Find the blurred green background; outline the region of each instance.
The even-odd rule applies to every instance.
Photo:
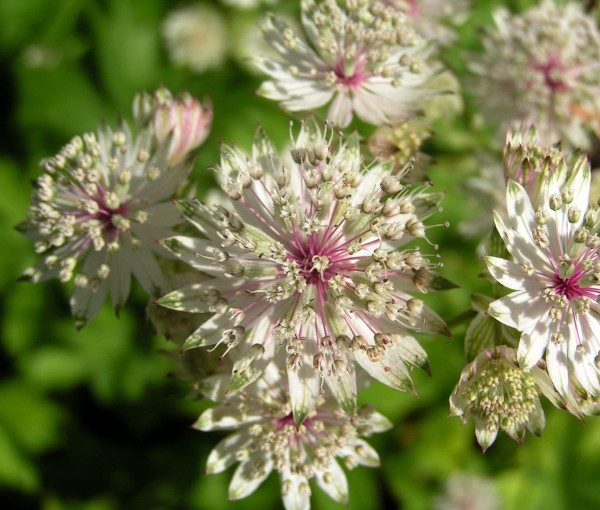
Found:
[[[36,259],[31,244],[12,228],[26,216],[32,179],[39,175],[38,160],[53,154],[74,135],[95,129],[100,121],[115,122],[121,113],[128,118],[134,93],[164,84],[175,92],[187,90],[198,97],[211,97],[215,114],[211,137],[202,146],[194,175],[201,196],[214,184],[208,168],[217,161],[219,140],[247,147],[259,122],[279,144],[287,139],[289,118],[272,103],[254,95],[260,80],[234,57],[241,29],[261,18],[261,10],[238,11],[217,2],[206,2],[220,11],[227,23],[230,55],[219,68],[199,75],[170,64],[160,29],[167,12],[185,3],[165,0],[0,0],[0,218],[2,227],[0,257],[1,319],[0,368],[0,507],[4,509],[40,508],[50,510],[280,508],[279,489],[275,475],[250,498],[232,504],[225,499],[230,472],[208,477],[203,474],[205,458],[220,436],[193,431],[190,426],[206,404],[186,398],[188,387],[170,375],[173,362],[161,352],[172,348],[165,339],[153,335],[145,316],[145,297],[138,287],[118,320],[107,306],[93,323],[77,333],[69,313],[67,292],[57,281],[34,286],[16,282],[21,272]],[[430,177],[448,195],[438,223],[449,220],[452,226],[431,231],[444,259],[443,273],[464,288],[426,298],[453,327],[454,339],[423,338],[431,359],[433,378],[416,373],[419,399],[374,384],[361,395],[363,401],[372,403],[392,420],[396,428],[371,440],[383,459],[381,470],[357,469],[349,474],[351,497],[349,508],[367,510],[381,508],[427,509],[448,501],[447,489],[461,474],[474,475],[471,485],[493,498],[495,485],[501,509],[600,509],[600,421],[580,422],[569,415],[548,408],[548,424],[542,439],[529,436],[521,446],[502,436],[484,456],[475,442],[472,428],[448,417],[448,398],[464,364],[462,343],[471,293],[487,290],[476,251],[478,240],[466,240],[456,232],[462,220],[489,213],[470,203],[463,183],[477,171],[479,152],[494,149],[493,130],[483,128],[468,97],[464,114],[437,122],[434,136],[425,148],[435,159]],[[442,57],[462,81],[470,51],[478,51],[480,27],[490,23],[492,9],[502,3],[518,11],[532,2],[477,0],[472,14],[460,28],[458,44],[442,51]],[[281,0],[269,9],[296,15],[297,2]],[[313,506],[318,509],[339,507],[314,489]]]

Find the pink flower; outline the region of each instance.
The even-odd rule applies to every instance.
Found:
[[[159,95],[159,104],[154,116],[154,128],[158,142],[162,144],[170,135],[171,139],[169,150],[169,160],[171,164],[175,164],[183,159],[206,139],[210,130],[213,114],[211,107],[203,104],[188,93],[184,93],[174,101],[170,95]]]

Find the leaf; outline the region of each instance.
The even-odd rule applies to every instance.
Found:
[[[9,433],[15,443],[27,452],[40,453],[57,444],[63,439],[60,428],[64,418],[63,410],[49,400],[38,394],[31,388],[24,384],[16,382],[9,382],[0,386],[0,426]]]
[[[465,336],[464,343],[465,355],[468,362],[470,362],[485,348],[501,344],[503,338],[501,326],[493,317],[479,313],[468,326]]]

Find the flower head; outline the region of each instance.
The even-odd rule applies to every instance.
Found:
[[[409,292],[448,287],[448,282],[434,273],[434,264],[416,248],[401,249],[409,241],[427,236],[423,220],[438,208],[440,196],[429,192],[426,186],[405,187],[383,167],[364,169],[356,137],[335,143],[328,132],[305,124],[280,159],[260,128],[250,156],[235,148],[225,147],[217,173],[222,187],[231,200],[230,207],[187,201],[178,203],[182,212],[204,237],[173,237],[162,242],[175,256],[214,278],[165,295],[159,302],[166,307],[198,313],[211,311],[215,314],[188,339],[184,347],[224,346],[236,358],[228,391],[235,392],[256,380],[274,356],[287,368],[293,414],[299,424],[315,406],[324,381],[348,413],[356,409],[356,361],[370,376],[400,390],[413,389],[408,370],[414,366],[427,367],[426,354],[409,330],[449,333],[442,320]]]
[[[507,190],[507,221],[495,214],[496,226],[513,260],[491,257],[486,258],[489,271],[497,281],[515,292],[492,303],[488,312],[499,321],[522,332],[518,348],[518,362],[525,367],[534,367],[545,354],[549,374],[555,386],[564,397],[569,397],[571,377],[585,390],[593,395],[600,393],[599,368],[600,342],[598,316],[598,298],[600,294],[600,270],[598,226],[598,209],[594,207],[586,210],[590,184],[590,169],[585,157],[580,157],[573,165],[563,162],[552,175],[542,181],[537,209],[533,205],[526,191],[520,184],[510,181]]]
[[[218,10],[205,4],[182,7],[175,10],[168,15],[163,24],[162,31],[170,58],[176,64],[188,67],[192,70],[201,73],[221,65],[226,56],[228,45],[228,36],[225,21]]]
[[[499,430],[504,430],[513,440],[522,441],[527,430],[540,436],[545,424],[545,416],[539,399],[540,391],[557,402],[557,396],[545,371],[536,366],[529,369],[520,367],[516,361],[515,350],[504,346],[486,349],[477,356],[474,361],[465,367],[450,399],[451,414],[461,417],[464,422],[470,419],[475,420],[477,441],[485,451],[495,440]]]
[[[249,9],[254,8],[262,4],[273,4],[277,2],[277,0],[221,0],[223,4],[241,9]]]
[[[460,21],[467,14],[469,7],[469,0],[384,0],[389,4],[407,15],[412,21],[416,30],[423,38],[432,39],[442,44],[448,44],[452,42],[456,39],[455,31],[451,28],[451,23]]]
[[[152,293],[162,286],[164,279],[154,255],[169,255],[156,243],[160,239],[174,234],[172,227],[183,220],[171,200],[176,190],[191,170],[191,162],[183,160],[172,161],[170,145],[167,140],[158,140],[151,124],[143,125],[136,133],[124,122],[115,130],[104,126],[96,132],[74,137],[57,155],[42,162],[43,175],[37,179],[29,215],[23,226],[25,233],[35,241],[36,252],[44,254],[44,259],[37,266],[26,271],[26,278],[36,282],[56,277],[65,282],[74,280],[75,288],[71,302],[73,314],[79,324],[84,324],[93,318],[109,293],[116,308],[120,307],[128,297],[132,273],[148,293]]]
[[[600,34],[593,18],[584,13],[581,5],[574,2],[562,4],[547,0],[531,8],[521,15],[511,15],[505,9],[495,12],[495,30],[490,32],[484,40],[485,54],[472,65],[472,70],[479,75],[479,90],[483,104],[494,115],[504,121],[522,120],[535,123],[544,141],[552,143],[563,139],[574,146],[586,146],[589,141],[584,126],[598,129],[598,121],[600,113],[600,97],[598,86],[600,79]]]
[[[209,455],[206,468],[209,474],[222,472],[236,462],[240,462],[229,485],[229,499],[236,500],[248,496],[274,471],[278,472],[281,483],[281,493],[286,510],[306,509],[310,507],[310,480],[314,478],[321,489],[336,501],[345,504],[348,500],[348,486],[345,474],[337,459],[342,460],[348,469],[361,465],[376,467],[380,464],[378,454],[363,438],[387,430],[393,426],[385,417],[369,408],[362,408],[352,417],[347,416],[335,403],[322,397],[301,425],[296,426],[281,372],[271,365],[256,384],[228,399],[223,396],[227,381],[220,375],[210,377],[201,385],[207,397],[220,402],[218,406],[205,411],[193,427],[203,431],[222,430],[237,430],[220,442]]]
[[[543,143],[534,127],[526,128],[521,125],[507,132],[503,154],[504,174],[507,182],[512,180],[522,185],[527,191],[534,205],[537,205],[540,191],[543,186],[543,181],[556,172],[559,166],[565,164],[565,156],[557,145],[548,145]]]
[[[302,20],[309,42],[302,39],[280,18],[269,17],[263,27],[265,36],[279,54],[278,58],[256,57],[255,64],[272,79],[261,86],[259,94],[280,102],[284,108],[293,111],[313,110],[331,102],[327,118],[340,127],[346,127],[351,121],[354,114],[366,122],[376,125],[402,120],[420,109],[424,100],[433,96],[437,91],[425,87],[432,76],[432,70],[425,61],[427,50],[425,44],[415,33],[405,16],[378,0],[367,2],[352,0],[302,0]]]
[[[446,481],[444,491],[434,499],[434,510],[501,510],[502,506],[498,489],[493,479],[466,472],[459,472],[450,476]]]
[[[402,178],[407,169],[406,167],[410,162],[412,168],[417,167],[422,168],[429,162],[429,158],[420,151],[421,146],[431,135],[431,127],[426,120],[419,118],[414,118],[400,124],[392,126],[381,126],[373,133],[368,142],[369,149],[373,156],[392,163],[392,172]],[[412,171],[407,174],[407,177],[412,177]]]

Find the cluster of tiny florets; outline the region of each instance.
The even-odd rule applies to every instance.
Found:
[[[282,106],[291,111],[311,110],[327,104],[333,99],[328,112],[328,119],[340,127],[348,126],[354,114],[365,121],[377,125],[404,118],[419,109],[425,99],[433,96],[435,91],[424,88],[432,76],[425,43],[414,31],[407,16],[379,0],[371,2],[352,0],[302,0],[302,7],[304,28],[309,38],[308,43],[302,39],[280,18],[270,17],[263,27],[265,37],[279,54],[276,58],[256,57],[255,64],[272,79],[264,83],[259,91],[261,95],[281,102]]]
[[[197,329],[188,339],[183,348],[221,346],[236,359],[231,373],[230,392],[239,391],[256,380],[272,357],[283,355],[287,369],[294,417],[300,424],[316,403],[319,390],[325,382],[347,412],[356,409],[356,363],[375,378],[397,389],[413,389],[408,370],[414,366],[426,367],[426,355],[409,331],[447,332],[442,320],[407,291],[424,292],[432,288],[448,288],[447,282],[433,272],[439,263],[422,254],[417,248],[401,248],[412,239],[427,238],[423,221],[438,208],[439,196],[428,191],[428,186],[405,185],[385,167],[364,168],[356,139],[333,141],[331,132],[304,124],[286,152],[278,156],[260,129],[250,156],[233,147],[224,147],[218,174],[221,186],[231,200],[229,206],[188,201],[179,203],[180,210],[205,238],[177,236],[162,242],[174,255],[199,270],[209,273],[213,278],[170,293],[159,301],[164,306],[193,313],[212,312],[215,317]]]
[[[28,218],[21,227],[34,241],[36,251],[45,256],[38,265],[26,271],[25,278],[34,282],[56,277],[65,283],[73,280],[75,288],[71,309],[81,325],[95,316],[109,291],[115,308],[125,303],[129,290],[130,274],[135,275],[148,293],[155,293],[165,283],[155,256],[167,254],[157,243],[162,238],[173,234],[171,227],[181,222],[181,217],[170,200],[191,170],[191,162],[185,156],[203,141],[210,126],[211,112],[197,101],[190,98],[174,100],[166,89],[157,90],[155,104],[136,132],[123,122],[117,130],[105,127],[96,132],[74,137],[58,154],[41,162],[43,174],[37,179]],[[184,129],[178,124],[183,120],[187,121]]]
[[[495,30],[488,33],[484,40],[485,54],[473,63],[471,68],[479,77],[479,92],[484,108],[504,121],[522,120],[534,123],[546,143],[553,143],[562,140],[576,147],[587,146],[590,140],[585,128],[598,129],[597,119],[600,112],[600,102],[597,87],[600,77],[600,33],[593,18],[584,13],[581,5],[574,2],[560,3],[553,0],[546,0],[519,15],[513,15],[503,9],[495,13]]]
[[[529,369],[520,367],[516,362],[515,351],[504,346],[484,350],[464,369],[459,382],[452,394],[450,404],[452,414],[459,416],[465,421],[471,419],[475,421],[477,438],[484,451],[493,443],[499,430],[505,431],[514,439],[520,441],[524,438],[525,431],[529,430],[539,435],[545,423],[544,415],[539,399],[542,388],[546,391],[552,386],[548,384],[546,373],[539,367]]]
[[[274,470],[279,474],[285,508],[307,508],[311,491],[309,481],[315,477],[319,486],[339,503],[346,503],[348,499],[347,481],[338,461],[342,462],[349,470],[361,465],[376,467],[379,463],[378,455],[363,438],[390,428],[391,424],[386,418],[367,407],[360,408],[354,415],[349,416],[332,402],[320,397],[316,407],[308,414],[302,424],[296,425],[283,384],[284,373],[271,365],[251,392],[242,392],[227,398],[222,392],[223,376],[217,375],[207,379],[202,388],[205,394],[220,403],[202,414],[193,427],[203,431],[237,429],[236,433],[227,437],[210,454],[207,463],[207,473],[219,473],[234,461],[241,462],[229,486],[229,499],[244,498]]]

